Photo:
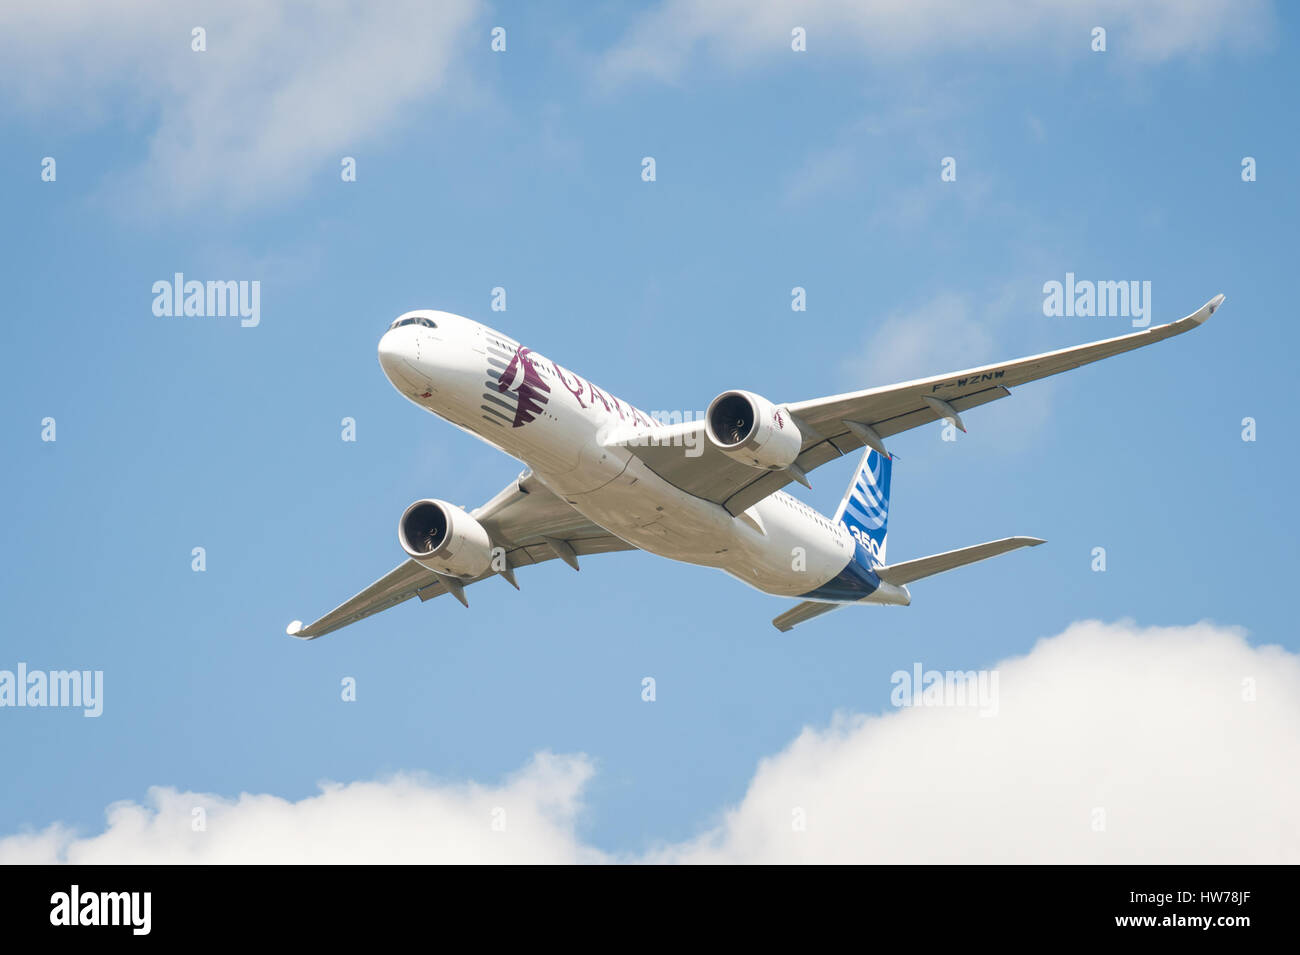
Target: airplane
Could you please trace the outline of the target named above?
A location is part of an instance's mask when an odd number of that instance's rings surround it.
[[[1224,301],[1222,293],[1179,321],[1129,334],[1019,359],[877,388],[780,404],[747,390],[725,390],[710,403],[702,419],[663,423],[496,329],[444,311],[421,309],[398,315],[378,342],[381,370],[399,393],[420,407],[524,463],[525,471],[484,505],[469,511],[436,497],[417,500],[400,515],[397,538],[408,559],[355,596],[306,626],[296,619],[287,628],[288,635],[312,640],[417,596],[422,602],[447,593],[467,607],[466,587],[497,575],[518,589],[517,569],[557,558],[577,570],[580,557],[637,549],[678,561],[718,568],[762,592],[800,601],[771,622],[782,631],[849,604],[909,605],[909,583],[1044,541],[1031,537],[1011,537],[892,564],[885,561],[892,461],[884,439],[943,418],[964,432],[963,412],[1008,396],[1011,388],[1182,334],[1202,325]],[[836,515],[827,517],[782,490],[793,481],[809,487],[808,472],[859,449],[864,452]]]

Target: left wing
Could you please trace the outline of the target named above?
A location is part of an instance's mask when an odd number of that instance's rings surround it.
[[[1216,311],[1225,297],[1220,294],[1189,316],[1174,322],[1113,338],[1010,361],[882,387],[784,405],[804,438],[793,470],[763,471],[727,457],[708,440],[704,421],[690,421],[637,435],[619,434],[609,443],[627,447],[665,480],[686,492],[723,506],[734,516],[817,467],[867,444],[886,455],[883,438],[947,417],[965,431],[959,413],[1010,395],[1010,388],[1170,338],[1200,326]]]
[[[510,485],[471,515],[486,528],[494,546],[505,548],[509,570],[504,576],[513,584],[514,569],[560,557],[577,569],[577,556],[636,549],[586,518],[547,488],[527,469]],[[287,634],[304,639],[313,639],[356,622],[418,595],[422,602],[449,591],[442,578],[410,558],[371,585],[308,626],[296,620],[287,627]],[[491,570],[475,578],[464,580],[460,588],[497,574]]]

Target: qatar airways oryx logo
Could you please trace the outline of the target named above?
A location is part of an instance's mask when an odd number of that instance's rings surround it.
[[[489,366],[487,386],[490,390],[484,394],[485,404],[482,408],[494,417],[488,418],[504,424],[507,420],[512,428],[518,428],[533,421],[549,400],[551,388],[543,378],[529,348],[517,345],[512,355],[493,345],[488,345]]]

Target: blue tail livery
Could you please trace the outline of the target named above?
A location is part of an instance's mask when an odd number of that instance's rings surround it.
[[[875,564],[884,564],[886,559],[887,526],[892,465],[892,458],[873,449],[867,448],[852,481],[835,515],[835,523],[841,523],[857,542],[867,550]]]

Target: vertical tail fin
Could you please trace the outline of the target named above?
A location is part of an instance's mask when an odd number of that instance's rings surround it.
[[[892,457],[867,448],[835,516],[835,522],[843,524],[856,541],[865,548],[877,564],[885,564]]]

